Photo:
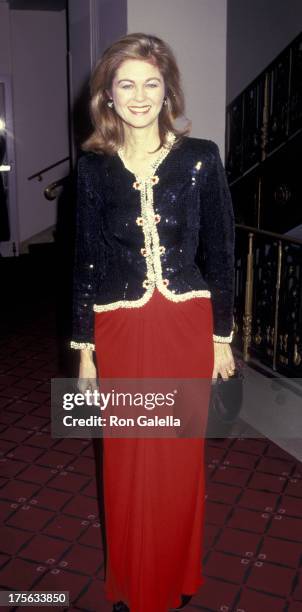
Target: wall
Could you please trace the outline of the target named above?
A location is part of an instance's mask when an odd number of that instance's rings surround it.
[[[89,79],[93,67],[95,63],[107,46],[122,35],[126,34],[127,24],[127,0],[94,0],[90,2],[87,0],[68,0],[68,7],[69,35],[69,41],[71,60],[71,86],[72,104],[76,103],[77,99],[81,95],[83,87]]]
[[[302,0],[228,0],[227,23],[227,103],[231,102],[291,41],[302,29]]]
[[[69,44],[70,85],[71,109],[73,126],[72,137],[72,166],[75,162],[77,157],[77,150],[81,142],[88,136],[87,129],[89,122],[88,102],[89,98],[89,80],[93,67],[107,46],[127,32],[127,0],[68,0]]]
[[[66,53],[65,12],[35,11],[24,11],[12,10],[10,14],[11,22],[11,47],[13,71],[13,99],[17,180],[17,195],[20,237],[21,242],[55,224],[56,218],[56,204],[45,199],[42,191],[50,183],[68,173],[68,163],[59,166],[43,175],[43,181],[34,180],[28,181],[28,176],[54,163],[68,155],[67,89],[66,76]]]
[[[110,44],[122,36],[127,34],[127,0],[98,0],[99,14],[99,23],[100,39],[99,52],[103,52]]]
[[[192,121],[192,136],[209,138],[217,142],[224,158],[225,107],[226,93],[226,0],[164,0],[155,0],[149,3],[138,0],[128,0],[128,33],[140,31],[157,35],[167,41],[174,51],[181,71],[186,101],[186,114]]]
[[[0,74],[11,74],[11,56],[10,33],[10,13],[8,3],[2,0],[0,0]]]
[[[4,227],[1,232],[1,237],[7,237],[6,228],[7,215],[10,234],[10,240],[0,241],[0,252],[1,256],[11,255],[13,244],[19,245],[19,230],[18,215],[16,195],[16,173],[14,163],[14,152],[12,94],[12,68],[11,45],[10,16],[9,6],[7,2],[0,0],[0,71],[1,93],[1,119],[5,121],[6,128],[5,149],[5,158],[1,161],[11,166],[11,171],[1,173],[1,183],[7,191],[7,196],[5,202],[1,201],[1,223],[3,219]]]

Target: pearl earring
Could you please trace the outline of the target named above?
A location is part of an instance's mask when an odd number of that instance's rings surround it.
[[[107,101],[107,103],[108,107],[112,108],[113,106],[113,100],[111,99]]]
[[[167,106],[168,104],[167,96],[165,96],[163,103],[164,106]]]

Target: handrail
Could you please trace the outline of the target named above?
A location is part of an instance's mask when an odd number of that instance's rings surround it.
[[[51,201],[55,199],[57,199],[56,198],[58,194],[54,191],[58,188],[62,187],[64,183],[69,177],[69,175],[67,175],[51,183],[44,189],[44,195],[47,200]]]
[[[40,171],[33,174],[28,177],[28,180],[32,180],[34,178],[38,177],[41,182],[42,178],[42,174],[67,161],[71,158],[69,157],[70,156],[66,157],[53,164],[42,169]]]
[[[301,50],[302,29],[289,44],[280,51],[262,71],[257,74],[226,106],[225,163],[229,186],[233,187],[241,181],[245,182],[248,176],[255,176],[259,180],[264,169],[263,164],[282,152],[285,147],[301,138],[302,130],[300,111],[299,77],[299,54]]]
[[[280,60],[285,53],[290,51],[299,39],[301,35],[301,30],[291,41],[291,42],[287,44],[269,64],[261,71],[244,87],[242,91],[238,94],[227,104],[227,108],[231,108],[232,105],[246,92],[252,87],[257,84],[261,78],[265,77],[265,74],[273,69],[275,65],[277,65]]]
[[[295,238],[287,236],[284,236],[284,234],[281,234],[264,230],[251,226],[244,225],[240,224],[235,224],[235,227],[239,229],[243,229],[249,231],[271,237],[276,238],[283,241],[288,242],[294,243],[302,245],[302,240]]]
[[[302,128],[298,128],[296,131],[289,135],[288,135],[286,140],[277,146],[271,151],[267,152],[265,158],[260,161],[256,162],[234,179],[228,181],[229,186],[232,187],[239,182],[243,178],[247,176],[257,169],[260,166],[264,167],[265,164],[267,164],[268,160],[284,147],[292,140],[302,133]],[[230,176],[231,172],[226,167],[226,173],[228,178]]]

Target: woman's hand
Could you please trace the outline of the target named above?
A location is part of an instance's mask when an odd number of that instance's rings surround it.
[[[79,371],[79,377],[78,386],[79,390],[83,393],[89,389],[93,391],[98,390],[97,381],[97,373],[95,365],[93,359],[93,355],[92,350],[86,349],[81,350],[81,355]]]
[[[228,380],[229,376],[233,375],[235,368],[235,363],[231,348],[229,343],[214,342],[214,367],[213,372],[212,379],[216,379],[219,373],[222,376],[223,380]]]

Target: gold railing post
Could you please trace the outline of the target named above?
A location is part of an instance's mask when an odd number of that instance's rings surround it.
[[[280,290],[281,280],[282,254],[282,243],[279,239],[278,244],[278,251],[277,274],[276,282],[275,305],[274,329],[273,348],[273,370],[276,370],[276,355],[277,351],[278,333],[278,325],[279,303]]]
[[[244,361],[248,361],[249,357],[249,348],[251,341],[252,317],[253,284],[253,237],[254,235],[251,231],[248,235],[249,239],[247,261],[246,285],[245,294],[245,309],[243,319],[243,357]]]

